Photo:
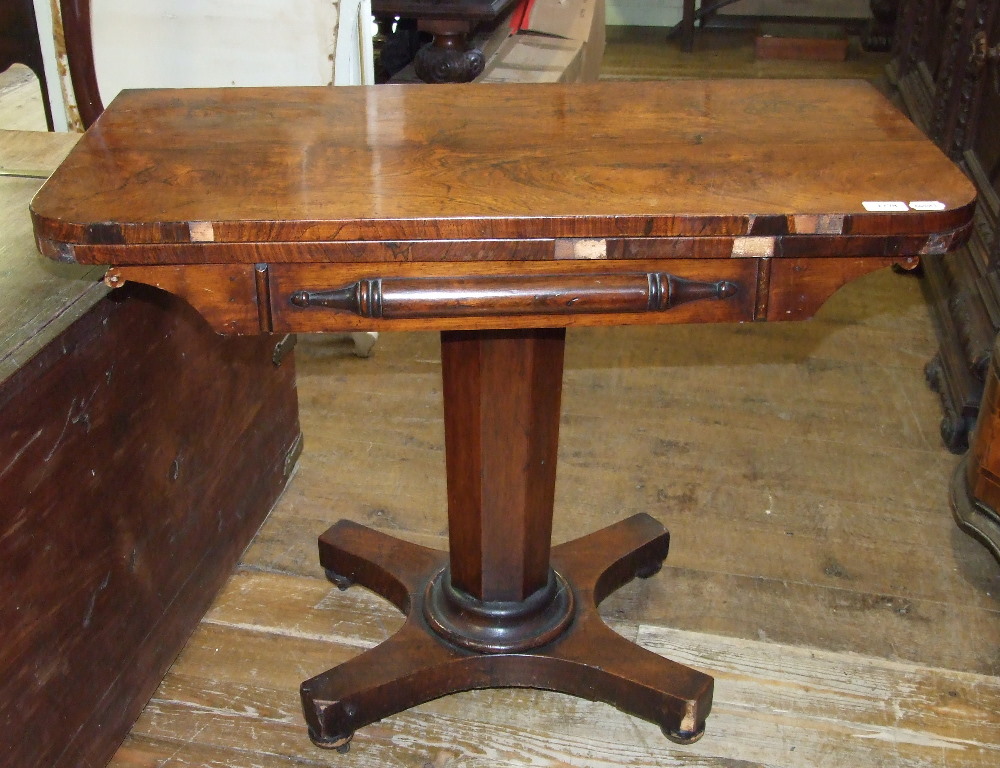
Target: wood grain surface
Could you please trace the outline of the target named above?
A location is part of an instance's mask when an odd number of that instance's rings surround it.
[[[918,130],[868,83],[847,81],[741,81],[536,85],[381,86],[377,88],[283,88],[126,92],[112,103],[32,203],[38,237],[60,243],[88,244],[566,237],[798,235],[824,215],[836,214],[837,235],[937,233],[967,224],[974,188]],[[865,211],[864,201],[938,201],[944,209],[895,213]]]
[[[483,335],[458,332],[442,333],[442,367],[449,497],[449,544],[452,584],[480,600],[523,600],[545,585],[549,572],[552,508],[555,484],[565,329],[504,331]],[[508,418],[516,426],[505,429]]]
[[[108,293],[108,287],[99,281],[104,271],[102,267],[54,263],[38,255],[33,241],[28,205],[41,183],[40,179],[0,176],[0,322],[0,383],[12,375],[35,354]],[[17,167],[45,167],[44,159],[34,163],[29,161]]]
[[[0,130],[0,175],[29,176],[41,179],[47,178],[56,168],[80,138],[80,134],[48,132],[29,130]]]

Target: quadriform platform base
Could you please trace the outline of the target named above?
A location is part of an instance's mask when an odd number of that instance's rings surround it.
[[[423,548],[343,520],[320,538],[321,563],[332,566],[331,579],[345,587],[355,582],[385,596],[407,615],[407,623],[394,637],[376,648],[303,683],[302,698],[311,737],[319,746],[344,748],[357,728],[420,703],[450,693],[478,688],[523,687],[548,689],[609,703],[624,711],[659,724],[668,738],[679,743],[690,743],[701,737],[711,704],[713,681],[709,676],[648,651],[607,628],[595,608],[605,596],[635,577],[648,577],[658,572],[667,551],[669,534],[650,516],[641,513],[611,527],[552,549],[552,567],[560,577],[559,588],[572,595],[573,623],[542,648],[485,653],[473,652],[456,643],[445,642],[428,630],[428,614],[437,595],[429,594],[428,585],[440,584],[449,558],[445,552]],[[350,578],[340,576],[341,569],[352,574]]]

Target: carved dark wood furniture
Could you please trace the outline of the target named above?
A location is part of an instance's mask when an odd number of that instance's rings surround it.
[[[415,20],[419,30],[433,35],[433,41],[419,49],[414,60],[414,69],[419,78],[427,83],[470,82],[483,72],[486,61],[483,52],[469,45],[469,36],[478,25],[495,21],[508,12],[519,0],[372,0],[372,13],[378,18],[398,17]]]
[[[936,321],[940,349],[927,368],[928,380],[941,396],[944,410],[940,431],[947,447],[959,454],[969,445],[969,435],[979,416],[980,425],[976,443],[952,486],[953,506],[959,525],[983,541],[995,555],[1000,553],[1000,531],[995,497],[976,476],[992,472],[989,447],[983,441],[997,432],[988,423],[996,417],[997,403],[984,395],[984,385],[990,378],[990,359],[1000,323],[1000,130],[1000,4],[995,0],[905,0],[901,3],[889,75],[913,120],[965,171],[980,192],[973,233],[968,243],[949,259],[927,258],[923,266],[923,287]]]
[[[864,50],[885,52],[891,50],[900,2],[900,0],[870,0],[869,4],[872,15],[861,35],[861,42]]]
[[[422,701],[471,688],[521,686],[553,689],[606,702],[659,724],[669,738],[687,743],[701,736],[712,701],[712,678],[637,647],[609,630],[596,612],[601,599],[634,577],[652,577],[667,555],[668,533],[646,514],[550,548],[565,327],[584,325],[807,319],[832,292],[852,278],[890,264],[915,265],[918,255],[947,252],[968,238],[975,189],[910,122],[865,82],[739,81],[535,85],[132,92],[114,101],[32,203],[37,238],[43,253],[61,261],[112,264],[108,284],[149,283],[183,296],[220,332],[241,333],[432,329],[441,330],[450,552],[430,550],[344,520],[320,536],[320,561],[336,585],[365,585],[393,602],[408,618],[400,632],[379,647],[303,683],[301,693],[310,735],[320,745],[345,749],[355,729]]]
[[[959,464],[953,479],[951,491],[952,508],[957,522],[962,529],[978,540],[1000,561],[1000,369],[1000,357],[995,348],[988,370],[981,410],[970,443],[970,450]]]
[[[679,37],[681,50],[685,52],[692,52],[694,43],[694,35],[696,23],[704,24],[715,17],[720,10],[735,3],[740,0],[683,0],[681,21],[670,30],[669,37]],[[863,27],[861,38],[864,50],[889,50],[890,41],[898,0],[871,0],[870,5],[873,16]],[[789,21],[824,21],[824,19],[816,17],[783,17]],[[851,26],[861,26],[858,21]]]
[[[29,67],[37,77],[40,85],[43,107],[48,130],[54,130],[53,120],[43,60],[35,14],[33,0],[5,0],[0,6],[0,71],[4,71],[14,63],[22,63]]]
[[[670,31],[670,36],[679,35],[681,50],[685,52],[693,52],[695,25],[699,22],[703,23],[718,11],[727,6],[739,1],[739,0],[683,0],[681,21]]]
[[[925,259],[923,285],[938,326],[940,351],[928,367],[928,378],[941,395],[944,412],[941,428],[942,438],[951,450],[962,453],[968,445],[968,433],[975,423],[993,341],[1000,324],[1000,278],[997,274],[998,248],[997,238],[1000,198],[1000,135],[995,128],[1000,117],[1000,73],[996,46],[1000,41],[1000,5],[994,0],[911,0],[901,3],[890,76],[910,116],[974,181],[980,193],[973,238],[952,260]]]

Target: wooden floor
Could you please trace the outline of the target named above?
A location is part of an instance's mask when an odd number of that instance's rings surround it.
[[[780,60],[759,60],[755,58],[752,32],[741,30],[714,29],[696,32],[694,54],[682,53],[676,43],[667,41],[664,28],[608,27],[606,52],[602,63],[601,78],[637,80],[672,78],[723,77],[754,78],[856,78],[874,79],[881,77],[887,58],[885,54],[863,52],[857,38],[850,38],[846,62]]]
[[[301,336],[296,358],[305,450],[287,491],[111,764],[117,768],[348,766],[476,768],[491,766],[831,766],[997,766],[1000,760],[1000,568],[984,549],[955,529],[948,508],[948,482],[958,459],[944,450],[937,436],[938,404],[923,382],[922,368],[936,344],[917,279],[883,270],[837,293],[812,321],[794,324],[570,330],[568,340],[554,539],[558,543],[644,510],[663,520],[672,532],[672,550],[661,575],[623,588],[601,610],[613,628],[653,650],[715,675],[715,704],[704,739],[690,747],[673,746],[655,727],[598,704],[537,690],[480,691],[443,698],[359,731],[347,756],[315,748],[306,737],[296,692],[299,682],[385,639],[402,623],[388,604],[357,588],[341,593],[326,581],[315,559],[315,537],[342,516],[423,544],[444,547],[446,528],[439,350],[434,334],[383,334],[369,359],[354,358],[348,340]],[[624,77],[633,52],[644,75],[675,70],[678,54],[643,43],[642,53],[612,36],[607,57],[609,76]]]
[[[27,66],[16,64],[0,73],[0,130],[46,131],[46,125],[39,84],[33,73]]]

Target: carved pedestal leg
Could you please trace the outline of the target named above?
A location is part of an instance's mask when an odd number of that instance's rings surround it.
[[[692,52],[694,41],[695,15],[696,15],[695,0],[684,0],[683,5],[681,25],[681,50],[684,52]]]
[[[872,12],[872,16],[861,36],[862,48],[867,51],[887,51],[891,49],[899,6],[899,0],[870,0],[869,5]]]
[[[954,518],[960,529],[980,542],[1000,563],[1000,514],[974,495],[969,478],[971,474],[974,478],[983,469],[972,463],[977,458],[973,455],[966,455],[957,466],[952,478],[950,489],[951,505]]]
[[[414,60],[414,68],[417,75],[422,80],[429,83],[470,82],[483,72],[485,65],[485,58],[481,50],[468,47],[468,37],[472,25],[468,22],[456,20],[422,19],[419,23],[419,30],[435,35],[433,42],[425,46],[418,51]]]
[[[987,369],[986,378],[978,419],[969,442],[969,450],[955,471],[951,486],[952,509],[959,527],[982,543],[1000,562],[1000,460],[1000,352],[1000,342],[994,346],[992,357]]]
[[[338,522],[320,537],[320,562],[337,586],[362,585],[387,598],[407,616],[403,628],[385,643],[302,684],[301,695],[311,738],[321,746],[345,749],[355,729],[425,701],[454,692],[489,687],[530,687],[558,691],[606,703],[655,723],[674,741],[687,744],[700,737],[712,702],[713,678],[643,649],[607,628],[596,608],[606,596],[634,578],[655,575],[668,553],[669,534],[645,513],[552,549],[550,543],[565,330],[552,330],[450,332],[442,335],[450,554],[417,546],[347,521]]]

